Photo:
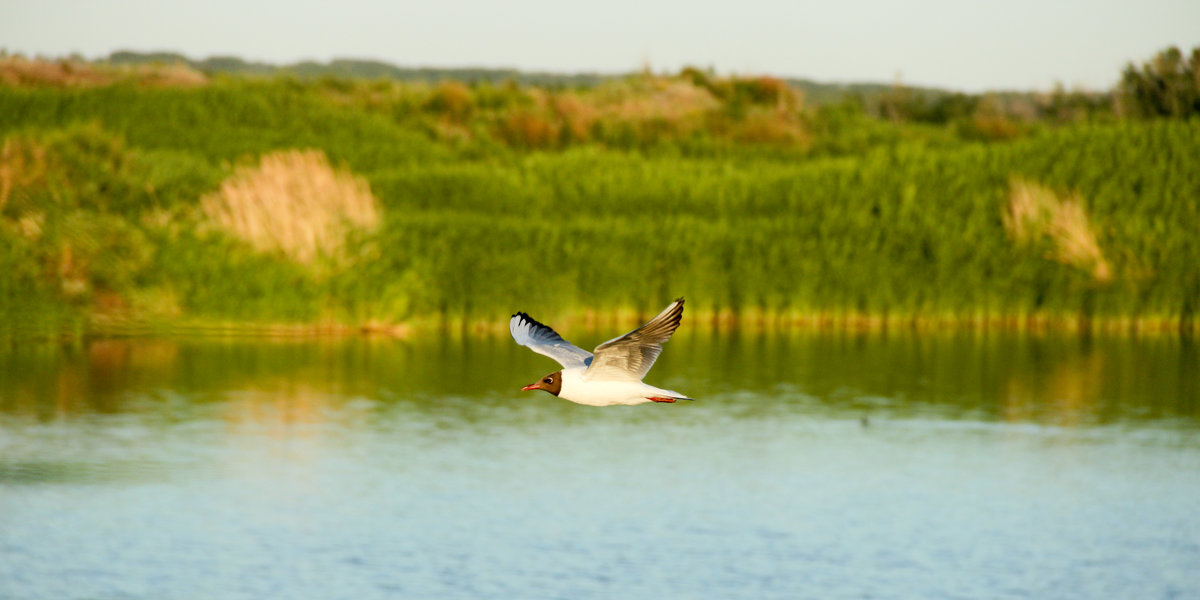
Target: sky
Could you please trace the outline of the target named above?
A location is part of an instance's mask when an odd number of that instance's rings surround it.
[[[375,59],[403,66],[516,68],[529,71],[623,73],[649,67],[657,72],[674,72],[686,65],[715,69],[718,73],[806,78],[824,82],[896,82],[974,92],[993,90],[1049,90],[1058,83],[1070,89],[1104,90],[1114,86],[1127,62],[1143,62],[1168,45],[1188,49],[1200,45],[1200,0],[901,0],[743,0],[717,3],[694,0],[608,0],[599,3],[562,0],[294,0],[287,2],[260,0],[0,0],[0,49],[29,56],[103,58],[114,50],[175,51],[196,59],[219,55],[276,63],[343,58]]]

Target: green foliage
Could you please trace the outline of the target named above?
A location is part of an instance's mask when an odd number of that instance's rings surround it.
[[[895,106],[908,116],[893,120],[873,115],[880,108],[854,98],[807,110],[775,80],[721,80],[694,69],[675,79],[634,79],[597,87],[591,96],[494,84],[415,86],[376,81],[223,79],[192,88],[138,87],[124,84],[83,89],[0,88],[1,173],[7,182],[0,210],[0,320],[12,322],[32,310],[59,322],[96,314],[245,321],[398,321],[431,317],[501,321],[513,311],[642,310],[683,294],[700,313],[882,315],[974,318],[1030,315],[1194,319],[1200,300],[1200,173],[1191,164],[1200,153],[1200,121],[1102,123],[1067,93],[1043,106],[1057,107],[1053,123],[1017,118],[1008,98],[968,100],[952,96]],[[319,274],[282,256],[260,254],[208,223],[198,204],[240,165],[287,148],[315,148],[366,180],[383,207],[383,224],[346,242],[346,262]],[[1014,176],[1081,197],[1114,276],[1104,283],[1047,255],[1044,249],[1012,243],[1002,221],[1009,182]]]
[[[356,170],[370,170],[426,159],[448,157],[450,153],[410,127],[402,127],[386,115],[349,110],[325,100],[314,85],[285,80],[270,81],[234,80],[222,84],[195,88],[159,88],[141,89],[130,86],[113,86],[82,90],[26,89],[0,87],[0,135],[29,128],[53,128],[79,122],[100,123],[105,130],[120,135],[128,144],[145,149],[180,152],[218,162],[262,154],[276,149],[321,147],[334,162],[344,162]]]
[[[9,241],[9,254],[20,266],[10,272],[7,290],[10,301],[21,296],[57,298],[68,303],[92,303],[98,294],[125,291],[138,284],[152,260],[154,249],[134,219],[147,211],[161,210],[178,199],[160,194],[136,166],[136,154],[126,149],[123,141],[92,124],[51,131],[40,135],[13,136],[5,142],[4,163],[8,174],[20,167],[21,175],[9,175],[6,196],[0,215]],[[172,177],[158,172],[151,179],[172,192]]]
[[[1200,149],[1200,123],[1169,125],[1090,126],[1009,146],[967,146],[948,151],[914,149],[874,153],[860,159],[795,164],[759,163],[744,165],[596,152],[534,155],[511,167],[453,166],[378,174],[372,181],[393,219],[379,243],[382,256],[409,257],[395,268],[417,270],[419,281],[438,282],[439,293],[416,302],[413,310],[471,317],[512,305],[638,307],[675,290],[686,291],[700,310],[967,315],[1073,314],[1178,317],[1185,311],[1200,252],[1192,227],[1200,221],[1195,204],[1176,199],[1198,197],[1200,179],[1176,162]],[[1117,274],[1117,282],[1102,285],[1038,252],[1011,243],[1001,221],[1008,179],[1013,173],[1083,195]]]
[[[1120,84],[1120,92],[1126,109],[1135,115],[1145,117],[1161,117],[1186,118],[1200,114],[1200,46],[1193,48],[1190,55],[1185,57],[1177,47],[1172,46],[1160,52],[1150,61],[1143,63],[1140,69],[1130,63],[1123,72]]]

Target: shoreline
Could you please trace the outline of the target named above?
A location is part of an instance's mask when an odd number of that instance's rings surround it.
[[[798,333],[802,332],[883,334],[894,333],[940,334],[947,333],[997,333],[1146,336],[1172,335],[1187,338],[1200,332],[1200,318],[1182,319],[1178,317],[1086,317],[1055,314],[966,316],[948,315],[894,315],[831,312],[787,313],[715,311],[698,311],[683,318],[692,332]],[[166,320],[103,316],[81,317],[54,326],[46,322],[30,325],[0,324],[0,341],[67,342],[95,339],[188,337],[314,340],[359,337],[406,339],[432,334],[459,336],[495,336],[508,334],[507,314],[493,319],[466,319],[459,317],[431,316],[398,323],[371,321],[356,323],[332,321],[301,323],[209,320],[197,319]],[[544,322],[562,332],[613,332],[635,328],[654,314],[629,310],[589,311],[544,315]]]

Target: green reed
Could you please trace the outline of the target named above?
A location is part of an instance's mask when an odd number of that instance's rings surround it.
[[[798,319],[821,315],[971,321],[1036,318],[1195,322],[1200,291],[1200,120],[1082,124],[1037,132],[1009,143],[950,142],[943,132],[922,144],[924,128],[848,156],[819,158],[755,144],[732,145],[696,138],[619,148],[589,142],[541,152],[499,145],[485,133],[455,142],[428,128],[421,104],[345,102],[296,82],[231,80],[195,89],[148,89],[119,85],[86,90],[0,88],[0,137],[49,157],[41,180],[19,183],[0,209],[4,245],[0,249],[0,319],[14,323],[30,312],[56,315],[50,321],[91,316],[175,320],[360,323],[441,320],[502,322],[515,309],[560,315],[649,311],[684,294],[697,314]],[[380,228],[347,241],[346,262],[313,270],[279,255],[259,254],[206,223],[197,206],[236,166],[283,148],[320,148],[338,165],[366,178],[384,210]],[[1053,259],[1047,248],[1012,241],[1001,219],[1013,176],[1080,197],[1114,275],[1108,282]]]

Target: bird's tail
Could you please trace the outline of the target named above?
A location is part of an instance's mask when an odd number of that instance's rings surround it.
[[[670,390],[660,390],[662,393],[658,395],[670,401],[684,400],[685,401],[694,401],[695,399],[686,396],[680,393]]]

